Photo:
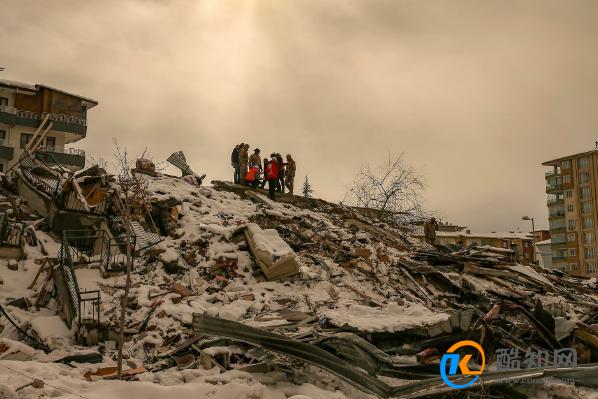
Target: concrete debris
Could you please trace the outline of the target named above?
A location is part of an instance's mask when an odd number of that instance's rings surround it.
[[[217,181],[210,187],[201,186],[202,177],[192,172],[180,151],[168,159],[182,170],[183,178],[161,174],[149,160],[139,159],[134,170],[145,199],[135,206],[132,220],[123,219],[121,189],[117,181],[97,166],[74,175],[25,158],[15,170],[14,184],[3,184],[1,196],[14,195],[14,204],[0,211],[0,358],[75,369],[77,378],[92,381],[116,378],[116,351],[127,262],[131,262],[131,282],[125,310],[124,379],[156,382],[168,378],[202,378],[210,384],[228,384],[232,379],[264,378],[289,385],[310,383],[323,390],[343,392],[344,397],[362,397],[358,391],[384,398],[443,395],[454,390],[439,379],[441,357],[456,341],[473,340],[483,347],[487,369],[478,381],[460,393],[508,398],[526,393],[522,386],[510,383],[526,379],[573,376],[578,388],[596,386],[598,354],[598,299],[596,279],[577,279],[531,265],[517,264],[512,251],[484,246],[460,248],[432,247],[410,237],[401,226],[378,223],[364,211],[315,199],[283,194],[270,201],[264,190]],[[498,371],[500,351],[518,351],[522,368],[511,371]],[[546,363],[530,371],[524,368],[526,350],[547,352]],[[554,351],[575,347],[578,366],[562,367]],[[2,248],[18,248],[22,256],[2,257]],[[471,357],[469,367],[481,367],[481,358]],[[47,395],[47,386],[37,390]]]

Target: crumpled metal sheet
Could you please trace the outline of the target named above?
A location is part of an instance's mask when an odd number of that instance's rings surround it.
[[[393,390],[391,386],[359,369],[353,367],[334,355],[318,347],[279,335],[264,331],[236,322],[205,315],[194,314],[193,327],[197,333],[207,335],[224,337],[259,346],[272,351],[282,353],[288,356],[322,368],[328,371],[361,390],[374,394],[382,398],[389,398]]]
[[[456,390],[444,383],[440,377],[430,378],[397,387],[392,387],[361,370],[352,366],[334,355],[318,347],[276,334],[264,331],[239,323],[205,315],[194,314],[193,325],[195,331],[202,334],[223,337],[262,347],[265,349],[284,354],[288,356],[322,368],[330,372],[363,391],[372,393],[382,398],[398,397],[405,398],[415,398],[439,394]],[[576,385],[592,388],[598,388],[598,362],[575,367],[563,368],[528,369],[522,370],[485,372],[476,383],[471,385],[468,389],[507,384],[526,379],[557,378],[574,380]],[[457,376],[450,379],[458,385],[467,382],[470,376]]]

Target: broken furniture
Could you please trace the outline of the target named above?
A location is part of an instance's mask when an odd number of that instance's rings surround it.
[[[259,266],[268,280],[274,280],[294,275],[299,272],[299,267],[296,254],[292,249],[280,236],[276,230],[272,229],[263,230],[256,223],[251,223],[246,226],[245,233],[246,239],[257,265]]]

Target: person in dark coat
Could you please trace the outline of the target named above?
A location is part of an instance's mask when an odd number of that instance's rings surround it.
[[[231,154],[231,165],[233,166],[234,170],[234,183],[239,184],[240,182],[240,169],[239,158],[240,148],[245,144],[243,143],[240,144],[234,147]]]
[[[282,155],[279,153],[275,153],[279,168],[278,183],[278,191],[284,194],[285,190],[285,164]]]

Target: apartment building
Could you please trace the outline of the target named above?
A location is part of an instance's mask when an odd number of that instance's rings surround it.
[[[564,157],[545,162],[541,165],[552,167],[545,174],[549,224],[551,237],[552,261],[553,267],[564,271],[573,276],[598,276],[597,257],[596,253],[598,226],[597,212],[598,200],[597,194],[598,168],[598,150],[594,150]]]
[[[56,162],[71,170],[77,170],[83,168],[85,164],[85,155],[84,151],[66,146],[85,138],[87,131],[87,111],[98,104],[97,101],[45,85],[37,84],[33,85],[4,79],[0,79],[0,172],[8,170],[19,160],[21,154],[25,148],[34,144],[39,148],[34,155],[40,159],[47,162]]]

